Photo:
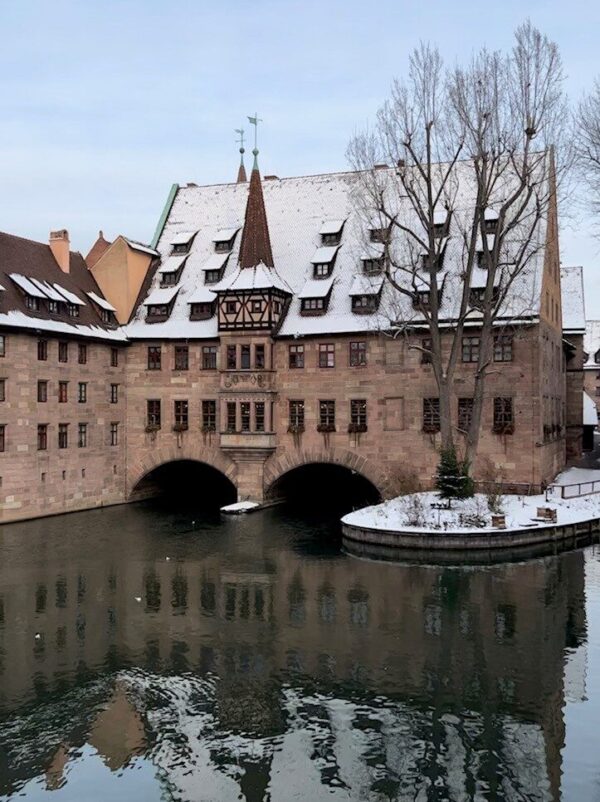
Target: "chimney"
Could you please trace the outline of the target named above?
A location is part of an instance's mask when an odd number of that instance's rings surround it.
[[[66,273],[70,273],[70,245],[68,231],[65,229],[55,231],[50,231],[49,246],[56,261],[61,270]]]

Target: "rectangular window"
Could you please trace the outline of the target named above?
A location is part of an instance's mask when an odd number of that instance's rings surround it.
[[[512,334],[503,334],[494,336],[494,361],[501,362],[513,361],[513,338]]]
[[[304,429],[305,416],[304,411],[304,400],[289,400],[289,424],[290,428],[305,430]]]
[[[251,311],[254,313],[261,313],[263,310],[263,302],[259,300],[252,300],[251,305]]]
[[[510,397],[494,397],[493,416],[493,432],[497,434],[513,434],[514,428],[513,399]]]
[[[241,345],[241,370],[249,370],[251,366],[251,352],[250,345]]]
[[[335,368],[335,344],[319,344],[319,368]]]
[[[329,277],[331,270],[331,263],[315,263],[313,266],[313,277],[317,279]]]
[[[473,407],[473,398],[458,398],[458,429],[463,432],[467,432],[469,429],[472,417]]]
[[[78,382],[78,403],[87,403],[87,383],[83,382]]]
[[[176,400],[174,404],[175,430],[188,430],[188,400]]]
[[[264,402],[255,402],[255,431],[260,432],[265,432],[265,406]]]
[[[217,346],[202,346],[202,370],[215,370],[217,367]]]
[[[58,426],[58,449],[66,449],[68,446],[68,423],[60,423]]]
[[[4,335],[0,335],[0,358],[5,357],[6,353],[6,336]]]
[[[289,345],[289,369],[299,369],[304,368],[304,345]]]
[[[227,432],[232,433],[236,431],[237,424],[236,417],[236,402],[227,402]]]
[[[259,370],[263,370],[265,367],[265,348],[264,344],[256,344],[255,347],[255,369]]]
[[[377,275],[383,273],[383,257],[379,258],[363,259],[363,272],[367,275]]]
[[[111,422],[110,427],[110,446],[118,446],[118,436],[119,426],[118,422]]]
[[[39,311],[40,305],[39,298],[33,296],[25,295],[25,306],[30,310],[35,311]]]
[[[237,367],[237,349],[235,345],[228,345],[226,352],[226,362],[228,370],[235,370]]]
[[[319,400],[319,428],[323,428],[331,430],[335,430],[335,400]]]
[[[240,410],[241,432],[250,432],[250,402],[240,402]]]
[[[324,312],[326,306],[324,298],[318,297],[320,298],[305,298],[301,299],[301,312]]]
[[[160,428],[161,424],[161,403],[160,399],[149,399],[147,402],[147,427]]]
[[[474,363],[478,361],[479,357],[480,341],[480,337],[462,337],[462,363]]]
[[[78,346],[78,364],[87,364],[87,345],[79,343]]]
[[[189,349],[187,345],[176,345],[174,349],[174,370],[180,370],[187,371],[189,368]]]
[[[66,403],[68,399],[68,382],[64,381],[59,381],[59,398],[58,396],[59,403]]]
[[[350,423],[356,426],[366,427],[367,423],[367,401],[363,399],[352,399],[350,402]]]
[[[119,402],[118,401],[118,393],[119,385],[117,384],[111,384],[110,387],[110,403],[114,404]]]
[[[229,314],[234,314],[237,312],[238,304],[236,301],[228,301],[225,303],[226,313]]]
[[[59,341],[58,346],[58,361],[64,363],[68,361],[68,342],[64,341]]]
[[[161,370],[161,346],[148,346],[148,359],[147,364],[148,370]]]
[[[6,380],[4,379],[0,379],[0,402],[4,402],[6,399]]]
[[[202,400],[202,427],[204,432],[216,432],[216,400]]]
[[[356,341],[354,342],[350,342],[349,347],[349,362],[350,366],[363,366],[367,364],[367,356],[366,341]]]
[[[75,304],[68,303],[67,306],[67,312],[68,316],[73,317],[79,317],[79,306]]]
[[[432,346],[432,342],[430,338],[422,338],[421,341],[421,364],[431,364],[432,359],[431,354]]]
[[[219,281],[221,277],[221,270],[215,269],[217,270],[205,270],[205,284],[211,284],[215,283]]]
[[[111,347],[110,356],[110,367],[118,367],[119,359],[119,352],[117,347]]]
[[[87,423],[78,423],[78,448],[86,448],[88,443],[87,442]]]
[[[37,357],[39,361],[46,361],[48,357],[48,341],[44,339],[38,340],[37,347]]]
[[[4,424],[0,424],[0,452],[4,452],[6,449],[6,425]]]
[[[37,429],[37,450],[47,450],[47,432],[48,428],[47,424],[38,424]]]
[[[439,398],[423,398],[423,432],[435,433],[440,431],[440,405]]]
[[[38,402],[43,402],[41,403],[47,402],[47,394],[48,382],[45,380],[39,380],[37,383],[37,398]]]

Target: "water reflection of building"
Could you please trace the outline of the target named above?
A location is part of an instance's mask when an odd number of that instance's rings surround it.
[[[66,744],[92,742],[110,766],[120,766],[145,747],[144,729],[169,728],[178,734],[171,744],[165,738],[152,754],[165,771],[176,764],[176,750],[205,750],[196,763],[215,773],[215,788],[261,783],[252,774],[277,784],[278,771],[293,772],[293,755],[308,748],[319,783],[332,790],[351,777],[364,788],[394,788],[403,776],[415,790],[419,783],[436,781],[473,799],[476,788],[492,782],[538,799],[559,799],[564,695],[573,684],[571,659],[569,688],[565,688],[565,646],[572,656],[584,641],[584,557],[580,552],[532,562],[471,571],[368,563],[347,558],[309,559],[257,531],[238,536],[254,524],[236,522],[215,541],[209,536],[174,541],[166,554],[168,540],[145,535],[143,513],[127,510],[131,531],[112,533],[102,515],[102,536],[94,554],[73,535],[57,550],[47,535],[43,551],[13,539],[0,570],[2,597],[0,704],[7,713],[20,710],[33,694],[43,703],[107,671],[123,670],[116,686],[109,682],[100,697],[74,713],[72,723],[31,764],[57,782],[62,775]],[[435,744],[433,756],[421,752],[425,743]],[[8,783],[15,779],[9,756]],[[127,671],[139,665],[150,674]],[[497,798],[511,798],[506,789]]]

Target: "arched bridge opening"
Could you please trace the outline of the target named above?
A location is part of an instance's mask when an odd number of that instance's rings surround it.
[[[215,509],[237,501],[237,490],[232,481],[218,469],[206,463],[190,459],[181,459],[163,463],[153,468],[140,479],[132,489],[129,500],[135,501],[150,498],[159,498],[168,504],[206,509]]]
[[[329,462],[315,462],[303,464],[293,468],[279,476],[266,491],[267,500],[283,500],[293,506],[308,512],[331,512],[341,514],[366,505],[378,503],[382,497],[380,492],[373,482],[357,471],[345,466]]]

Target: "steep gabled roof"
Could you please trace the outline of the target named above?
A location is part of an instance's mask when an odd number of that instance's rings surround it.
[[[104,238],[102,230],[99,230],[99,236],[85,258],[86,264],[90,270],[97,262],[110,246],[112,243]]]

